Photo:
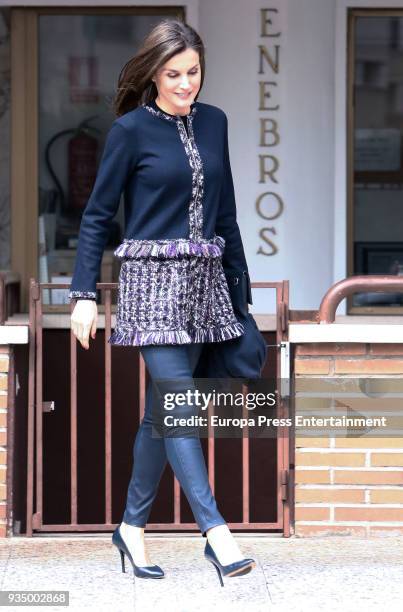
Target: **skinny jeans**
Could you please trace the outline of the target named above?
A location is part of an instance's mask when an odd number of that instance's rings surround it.
[[[164,435],[158,438],[153,423],[153,402],[158,401],[158,391],[154,381],[168,379],[172,380],[176,391],[185,393],[187,389],[195,389],[193,375],[203,347],[202,342],[186,345],[146,345],[139,348],[151,378],[147,386],[144,416],[141,422],[135,438],[133,449],[133,468],[128,488],[126,505],[123,517],[125,523],[145,528],[157,492],[159,483],[167,463],[169,463],[185,494],[200,530],[204,536],[209,528],[226,523],[219,511],[208,480],[208,475],[199,436]],[[180,410],[188,415],[197,414],[197,406],[187,405]],[[175,415],[175,408],[171,413]]]

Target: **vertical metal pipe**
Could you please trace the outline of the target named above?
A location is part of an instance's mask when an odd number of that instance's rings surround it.
[[[70,335],[70,481],[71,498],[70,501],[71,509],[70,524],[77,524],[77,348],[78,342],[71,328]],[[75,302],[71,302],[71,312],[75,306]]]
[[[277,443],[282,446],[283,461],[282,466],[282,470],[285,475],[289,472],[290,456],[290,428],[286,426],[279,428],[281,438]],[[284,324],[281,335],[282,341],[288,341],[288,327],[289,305],[289,280],[283,282],[282,292],[283,294],[282,299],[284,306]],[[290,484],[289,486],[288,480],[284,487],[286,491],[286,499],[282,499],[283,507],[283,537],[290,537],[290,500],[287,494]],[[282,418],[289,418],[289,408],[290,396],[282,399]],[[291,371],[279,374],[283,376],[285,375],[291,377]],[[288,387],[291,394],[291,379],[288,382]]]
[[[276,352],[276,376],[277,402],[276,418],[281,418],[283,410],[281,388],[282,390],[281,355],[280,346],[283,336],[284,314],[283,291],[283,285],[281,282],[276,285],[276,343],[277,347]],[[281,481],[284,459],[284,452],[282,438],[282,429],[280,426],[277,430],[277,442],[276,446],[277,454],[277,464],[276,468],[277,480],[276,484],[277,490],[277,519],[280,523],[282,529],[283,528],[284,514],[284,507],[282,497],[282,481]]]
[[[36,307],[36,373],[37,371],[36,380],[36,512],[42,524],[43,500],[43,433],[42,429],[43,423],[43,338],[42,315],[42,298],[41,285],[38,283],[38,291]]]
[[[105,289],[105,332],[104,336],[105,354],[105,521],[108,525],[112,523],[112,434],[111,411],[111,346],[108,342],[111,332],[111,289]]]
[[[146,387],[146,367],[144,359],[139,349],[139,425],[144,416],[145,409]]]
[[[26,532],[26,536],[32,536],[33,496],[34,464],[34,430],[35,408],[35,364],[36,342],[36,303],[35,296],[37,292],[37,284],[33,278],[30,279],[29,302],[29,363],[28,386],[28,412],[27,435],[27,479]]]
[[[208,405],[208,462],[208,473],[210,486],[214,496],[215,488],[215,444],[214,429],[211,424],[211,417],[214,412],[214,409],[211,400]]]
[[[242,522],[246,524],[250,522],[250,477],[249,473],[250,465],[250,450],[249,431],[249,427],[247,426],[242,429],[242,481],[243,483],[242,488],[243,508],[242,512],[243,516]],[[248,418],[248,416],[245,404],[245,398],[248,391],[248,386],[242,383],[242,394],[244,399],[242,409],[242,418]]]

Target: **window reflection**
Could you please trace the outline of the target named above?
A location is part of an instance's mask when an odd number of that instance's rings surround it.
[[[164,15],[160,14],[144,15],[104,15],[44,14],[39,16],[39,212],[39,282],[71,282],[81,217],[92,189],[107,133],[114,118],[111,105],[120,69],[135,52],[146,34]],[[101,282],[116,282],[118,278],[117,262],[112,250],[123,240],[124,217],[122,204],[110,227],[110,232],[101,267]],[[43,291],[44,303],[69,303],[67,290]]]
[[[403,275],[403,243],[401,239],[401,229],[403,225],[403,175],[402,142],[403,112],[403,17],[355,17],[354,55],[354,141],[353,204],[354,274],[390,274]],[[365,305],[400,306],[403,302],[403,294],[372,293],[355,295],[353,305]]]

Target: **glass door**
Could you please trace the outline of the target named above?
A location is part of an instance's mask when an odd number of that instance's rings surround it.
[[[15,181],[26,181],[25,196],[20,197],[15,205],[19,210],[14,222],[22,224],[18,235],[26,239],[19,242],[16,258],[20,257],[20,267],[27,267],[22,277],[25,286],[29,285],[31,275],[41,282],[70,283],[73,272],[81,217],[92,189],[107,133],[115,117],[111,108],[121,67],[133,56],[152,27],[165,17],[178,17],[184,20],[184,11],[180,8],[159,7],[159,8],[36,9],[16,10],[14,17],[14,31],[25,30],[25,35],[16,46],[18,56],[15,65],[15,81],[19,100],[24,99],[25,105],[18,106],[17,95],[14,111],[21,114],[21,125],[26,126],[24,137],[15,143],[15,165],[20,164],[21,170]],[[112,223],[101,266],[100,282],[118,282],[119,266],[112,252],[123,239],[124,225],[123,206],[122,205]],[[52,289],[43,292],[43,303],[49,305],[48,311],[66,309],[59,306],[68,303],[68,290]],[[27,249],[25,257],[21,256],[20,248]],[[26,156],[25,165],[20,159],[23,152]]]
[[[403,242],[402,238],[403,214],[403,11],[369,10],[352,10],[350,14],[349,59],[349,199],[348,206],[349,254],[349,275],[403,275]],[[391,314],[403,312],[403,293],[377,293],[355,294],[349,301],[349,312]]]

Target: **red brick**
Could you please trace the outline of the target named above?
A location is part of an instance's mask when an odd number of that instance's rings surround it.
[[[335,507],[335,521],[385,521],[403,521],[403,508],[366,507],[359,508],[347,507]]]
[[[398,485],[403,484],[403,471],[399,471],[353,470],[334,470],[334,484],[389,484]]]
[[[403,373],[403,359],[351,359],[345,358],[347,359],[335,359],[335,373],[338,374],[344,373],[371,374],[399,374]]]
[[[403,526],[383,526],[369,525],[369,532],[370,536],[384,537],[382,536],[390,537],[403,536]]]
[[[365,465],[365,452],[349,453],[325,452],[302,452],[297,450],[296,455],[296,465],[301,466],[345,466],[352,467]]]
[[[330,469],[326,470],[295,470],[295,482],[298,484],[330,484]]]
[[[295,436],[295,447],[298,448],[317,447],[326,448],[330,448],[330,437],[323,438],[319,437],[313,437]]]
[[[373,437],[350,438],[335,437],[335,446],[341,448],[364,448],[368,449],[375,448],[399,448],[403,449],[403,438],[399,437],[386,437],[378,438],[371,436]]]
[[[371,458],[371,465],[373,466],[386,467],[390,466],[391,467],[403,467],[403,453],[390,453],[384,452],[386,453],[372,453]]]
[[[295,527],[295,535],[304,537],[315,536],[335,536],[346,535],[362,537],[366,535],[366,527],[362,526],[351,526],[329,525],[302,525],[297,523]]]
[[[365,503],[365,491],[362,489],[332,489],[328,488],[324,489],[303,489],[297,487],[295,491],[295,501],[304,503],[350,503]]]
[[[375,343],[369,345],[369,354],[374,355],[388,355],[403,356],[403,344],[383,343]]]
[[[330,359],[302,359],[296,358],[294,368],[296,374],[329,374],[330,366]]]
[[[378,489],[370,490],[370,498],[371,504],[375,503],[388,504],[394,504],[396,503],[403,504],[403,488],[399,489]]]
[[[366,354],[366,345],[363,343],[308,343],[297,345],[296,350],[296,355],[309,355],[313,356],[318,355],[327,355],[331,356],[336,355],[362,355]]]
[[[326,520],[330,520],[330,508],[326,507],[312,507],[314,506],[306,507],[302,507],[297,505],[295,508],[295,520],[306,520],[313,521],[317,520],[319,521]]]

